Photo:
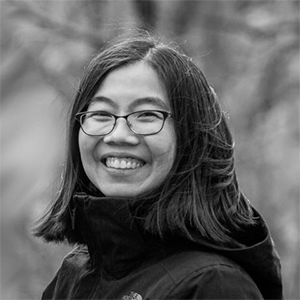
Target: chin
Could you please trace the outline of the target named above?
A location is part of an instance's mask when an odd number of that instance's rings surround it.
[[[109,188],[104,188],[100,189],[103,194],[108,197],[122,197],[126,198],[135,197],[140,195],[149,190],[147,189],[140,189],[137,187],[133,187],[123,186],[117,185],[117,186]]]
[[[106,194],[104,193],[105,196],[112,197],[119,197],[123,198],[121,197],[128,198],[135,197],[141,195],[141,193],[129,191],[128,192],[124,191],[125,192],[116,192],[106,193]]]

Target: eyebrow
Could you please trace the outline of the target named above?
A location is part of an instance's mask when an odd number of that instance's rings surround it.
[[[137,106],[145,104],[152,104],[157,106],[162,109],[167,109],[167,106],[165,102],[158,97],[145,97],[143,98],[139,98],[134,100],[129,106],[130,110],[131,109]]]
[[[117,104],[112,100],[106,97],[102,96],[95,96],[97,97],[93,97],[90,103],[98,102],[102,102],[108,104],[113,107],[116,108],[117,108]]]
[[[142,97],[144,98],[139,98],[134,100],[129,106],[129,109],[132,110],[137,106],[145,104],[152,104],[157,106],[162,109],[168,110],[168,107],[166,103],[158,97]],[[117,108],[118,106],[112,99],[102,96],[95,96],[97,97],[93,97],[91,103],[96,102],[101,102],[106,103],[114,108]]]

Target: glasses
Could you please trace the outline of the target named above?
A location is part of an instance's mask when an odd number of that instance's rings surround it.
[[[133,133],[141,135],[151,135],[159,133],[162,129],[164,125],[166,119],[171,117],[171,113],[165,111],[155,110],[144,110],[140,111],[134,112],[124,116],[118,116],[108,113],[104,111],[90,111],[78,113],[76,115],[76,119],[79,120],[81,127],[85,134],[92,136],[102,136],[110,134],[114,129],[118,118],[124,118],[126,121],[128,126]]]

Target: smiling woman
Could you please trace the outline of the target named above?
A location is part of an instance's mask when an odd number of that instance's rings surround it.
[[[111,43],[94,58],[86,70],[78,90],[70,117],[67,159],[60,191],[57,198],[37,227],[35,234],[49,241],[66,241],[78,245],[64,260],[62,266],[43,294],[42,299],[255,299],[282,299],[282,288],[279,259],[265,222],[240,190],[235,171],[233,140],[217,97],[198,67],[176,47],[171,47],[150,36],[144,35]]]

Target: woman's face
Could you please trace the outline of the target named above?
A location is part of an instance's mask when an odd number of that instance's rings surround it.
[[[87,136],[80,128],[79,135],[79,146],[82,163],[86,174],[89,179],[105,196],[131,197],[150,191],[162,183],[173,165],[176,151],[176,139],[174,126],[172,118],[166,119],[163,129],[157,134],[145,136],[133,133],[127,125],[125,119],[119,118],[116,123],[114,130],[106,136]],[[166,89],[156,72],[145,62],[141,61],[115,70],[109,73],[100,86],[87,110],[90,111],[101,110],[116,115],[124,115],[143,110],[154,110],[171,111]]]

